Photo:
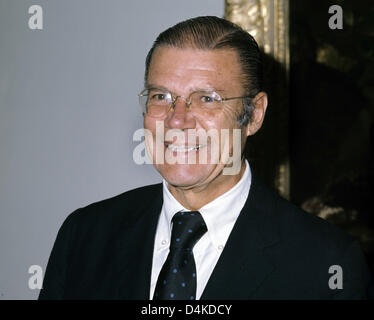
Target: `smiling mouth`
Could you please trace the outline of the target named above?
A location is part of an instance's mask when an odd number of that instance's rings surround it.
[[[203,145],[187,146],[181,145],[177,146],[172,144],[165,143],[166,148],[174,152],[181,152],[181,153],[185,152],[196,151],[201,149],[205,147],[207,145]]]

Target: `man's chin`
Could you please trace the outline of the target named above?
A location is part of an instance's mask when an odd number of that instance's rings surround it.
[[[204,165],[180,164],[176,164],[172,165],[163,165],[157,166],[157,169],[163,178],[171,185],[176,187],[185,188],[192,187],[198,185],[199,183],[207,178],[212,170],[211,166]]]
[[[184,175],[183,177],[179,176],[178,177],[174,176],[166,175],[162,177],[168,182],[168,184],[174,187],[186,189],[192,188],[195,186],[199,185],[202,179],[203,181],[202,177],[197,177],[189,176],[185,177]]]

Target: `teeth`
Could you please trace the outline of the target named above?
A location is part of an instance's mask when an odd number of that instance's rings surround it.
[[[175,152],[188,152],[196,150],[198,150],[204,146],[200,145],[199,145],[191,147],[181,146],[167,145],[167,148],[172,151]]]

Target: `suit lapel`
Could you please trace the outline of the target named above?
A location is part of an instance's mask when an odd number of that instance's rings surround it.
[[[149,295],[152,263],[153,255],[154,241],[159,215],[161,211],[163,199],[162,194],[162,185],[160,184],[154,195],[153,199],[145,199],[144,203],[135,208],[131,216],[126,215],[126,220],[120,229],[122,233],[118,242],[115,265],[117,278],[116,277],[118,291],[117,295],[119,299],[130,300],[145,300],[149,299]]]
[[[267,249],[279,241],[275,210],[276,198],[253,176],[249,194],[246,203],[241,212],[228,239],[227,243],[202,295],[201,299],[209,299],[213,300],[228,299],[245,299],[254,298],[256,289],[258,289],[269,274],[275,270],[275,266]]]

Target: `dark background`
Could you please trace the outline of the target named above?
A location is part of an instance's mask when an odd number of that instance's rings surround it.
[[[318,214],[347,230],[350,234],[359,239],[366,254],[373,274],[374,270],[373,256],[374,252],[373,180],[374,174],[374,45],[374,3],[368,0],[320,1],[305,1],[290,0],[290,50],[291,54],[289,99],[290,105],[289,131],[291,171],[291,200],[311,213]],[[329,13],[327,8],[336,3],[342,7],[344,20],[343,30],[331,30],[328,26]]]
[[[355,238],[359,240],[374,276],[374,181],[374,2],[367,0],[322,1],[302,0],[290,0],[290,66],[288,78],[284,69],[269,56],[264,55],[264,89],[269,93],[269,105],[263,127],[247,144],[246,155],[254,169],[267,184],[278,190],[277,167],[288,158],[290,165],[290,200],[307,211],[328,220],[344,229]],[[343,30],[329,28],[328,22],[331,16],[328,12],[330,5],[340,5],[343,10]]]

